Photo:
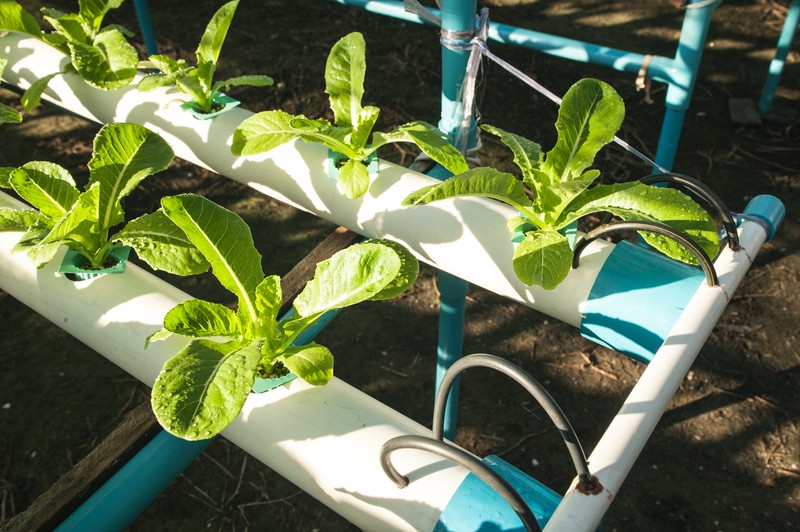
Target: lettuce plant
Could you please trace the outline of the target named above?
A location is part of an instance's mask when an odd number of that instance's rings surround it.
[[[574,253],[563,231],[584,216],[599,212],[608,212],[623,219],[662,222],[690,236],[712,257],[719,247],[716,225],[708,213],[686,195],[676,190],[649,186],[636,182],[592,185],[601,172],[590,168],[598,151],[612,140],[624,117],[624,104],[612,87],[598,80],[584,79],[572,86],[564,97],[556,123],[558,138],[555,146],[545,154],[537,143],[495,127],[483,126],[484,130],[496,135],[513,153],[515,164],[521,169],[521,181],[511,174],[485,167],[472,169],[442,183],[423,188],[406,197],[403,205],[418,205],[460,196],[484,196],[506,203],[519,211],[520,215],[509,222],[511,232],[522,228],[525,237],[514,250],[513,264],[515,274],[526,284],[553,289],[568,275]],[[688,263],[697,263],[689,251],[665,237],[643,231],[642,237],[654,247],[669,256]]]
[[[246,75],[234,77],[223,81],[214,81],[213,79],[220,52],[238,4],[238,0],[234,0],[223,5],[214,15],[207,26],[196,51],[196,66],[189,66],[184,59],[177,60],[161,55],[153,55],[149,57],[149,63],[160,71],[145,77],[138,84],[138,90],[145,91],[164,86],[176,85],[179,90],[190,96],[195,110],[202,113],[211,113],[215,107],[215,98],[222,91],[234,86],[270,86],[274,81],[267,75]]]
[[[131,221],[112,234],[125,219],[121,202],[143,179],[166,168],[173,158],[173,151],[160,136],[137,124],[117,123],[104,126],[94,139],[94,151],[88,166],[91,175],[83,193],[76,187],[74,178],[66,169],[56,163],[41,161],[29,162],[18,168],[0,168],[0,187],[10,188],[35,209],[0,209],[0,231],[25,231],[14,251],[24,251],[39,269],[52,260],[61,244],[85,256],[90,269],[105,269],[109,251],[116,245],[129,245],[146,262],[154,268],[181,275],[199,273],[208,269],[209,264],[174,223],[159,210]]]
[[[35,18],[27,12],[15,1],[0,0],[0,31],[13,31],[29,34],[40,39],[70,56],[71,63],[67,70],[73,69],[90,85],[103,90],[119,89],[129,84],[137,73],[138,53],[126,39],[133,35],[119,25],[102,26],[105,15],[112,9],[119,7],[124,0],[79,0],[79,11],[75,13],[66,13],[50,8],[42,8],[43,17],[53,28],[53,32],[43,32]],[[42,93],[52,78],[65,72],[57,72],[36,80],[23,94],[22,101],[25,110],[29,111],[38,105]]]
[[[294,116],[279,110],[261,112],[243,121],[233,134],[232,152],[236,155],[251,155],[267,151],[296,138],[311,142],[318,142],[347,157],[339,168],[338,189],[349,198],[358,198],[366,192],[370,178],[365,161],[379,148],[389,143],[406,142],[414,143],[429,157],[453,173],[461,173],[468,169],[463,157],[449,142],[445,134],[428,123],[417,121],[402,125],[387,133],[371,133],[381,110],[373,106],[362,106],[366,66],[364,38],[360,33],[354,32],[344,37],[334,45],[327,60],[325,72],[326,88],[334,118],[334,125],[324,119],[312,120],[302,115]]]
[[[0,104],[0,124],[13,123],[20,123],[22,120],[22,115],[12,107],[4,104]],[[7,63],[7,59],[0,57],[0,77],[1,77]]]
[[[193,338],[188,345],[166,362],[152,389],[152,404],[157,418],[168,432],[188,440],[207,439],[222,431],[239,413],[257,377],[277,377],[292,372],[312,385],[325,385],[333,376],[333,356],[327,348],[314,342],[298,347],[294,341],[325,312],[350,306],[366,300],[388,299],[397,296],[413,284],[418,272],[418,261],[401,245],[383,240],[367,241],[343,250],[317,265],[314,277],[294,301],[291,318],[279,322],[278,311],[282,304],[281,280],[275,275],[265,277],[261,267],[261,257],[255,248],[249,228],[240,217],[200,196],[190,194],[164,198],[161,205],[166,215],[181,228],[211,264],[214,276],[238,298],[238,310],[204,300],[189,300],[178,305],[166,313],[162,330],[152,335],[147,341],[161,340],[173,333]]]

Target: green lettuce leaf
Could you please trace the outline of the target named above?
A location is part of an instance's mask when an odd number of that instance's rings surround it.
[[[50,81],[56,76],[60,74],[60,72],[56,72],[37,79],[25,90],[21,98],[21,102],[25,111],[29,112],[37,106],[39,105],[43,93]]]
[[[193,299],[179,304],[168,311],[164,319],[164,328],[172,333],[193,337],[199,337],[218,336],[235,338],[241,336],[243,331],[239,320],[235,312],[224,305],[201,300]]]
[[[261,112],[247,118],[235,129],[231,149],[233,155],[252,155],[269,151],[300,136],[299,132],[292,124],[293,120],[306,117],[301,116],[297,117],[279,110]]]
[[[102,127],[94,139],[94,153],[88,165],[90,170],[90,184],[98,183],[100,187],[98,218],[100,229],[109,228],[123,221],[124,215],[120,200],[127,195],[145,178],[167,168],[174,156],[172,149],[160,136],[140,125],[128,123],[112,123]]]
[[[147,214],[131,221],[114,235],[113,240],[133,248],[141,259],[155,269],[182,276],[199,274],[209,270],[210,264],[184,233],[161,209],[153,213]]]
[[[380,244],[366,242],[338,253],[329,259],[318,264],[313,278],[296,298],[293,305],[297,317],[308,317],[318,315],[330,310],[347,307],[369,299],[382,291],[387,285],[393,281],[401,270],[401,258],[392,249]]]
[[[279,359],[290,371],[310,384],[320,386],[328,383],[333,376],[334,357],[327,347],[312,342],[308,345],[288,348]]]
[[[417,278],[419,273],[419,263],[416,257],[404,245],[388,239],[370,239],[366,243],[377,243],[389,247],[397,254],[401,261],[400,270],[393,280],[389,283],[379,292],[370,298],[372,300],[381,300],[392,299],[398,297],[413,285]]]
[[[612,141],[622,122],[625,110],[623,101],[611,86],[598,80],[587,78],[577,82],[568,90],[563,99],[556,124],[558,139],[554,148],[547,153],[542,168],[551,178],[553,183],[571,180],[581,175],[585,169],[592,164],[596,155],[602,147]]]
[[[566,237],[557,231],[532,231],[525,234],[525,238],[515,249],[513,260],[513,269],[520,280],[527,285],[537,285],[549,290],[554,288],[565,279],[570,270],[573,254]]]
[[[256,251],[249,227],[239,216],[203,197],[196,195],[187,194],[162,198],[162,207],[169,218],[182,229],[190,240],[210,263],[214,274],[221,284],[238,297],[240,318],[248,323],[255,323],[258,315],[255,301],[257,288],[264,278],[260,254]]]
[[[487,124],[481,126],[482,129],[496,136],[512,151],[514,163],[519,167],[522,173],[524,183],[530,187],[538,198],[542,193],[542,188],[549,183],[536,180],[534,170],[539,169],[543,160],[543,152],[539,144],[516,134],[508,132],[496,127]]]
[[[364,81],[366,69],[365,52],[366,45],[363,36],[357,32],[353,32],[339,40],[332,48],[328,57],[325,70],[326,92],[329,96],[331,110],[333,111],[336,125],[340,127],[357,129],[362,109],[361,103],[364,92]]]
[[[41,29],[35,17],[30,14],[16,1],[5,1],[0,1],[0,31],[11,31],[33,35],[37,37],[41,35]]]
[[[238,416],[253,384],[257,367],[261,357],[260,340],[247,343],[233,341],[222,343],[206,340],[195,340],[166,362],[154,385],[152,392],[152,406],[159,423],[171,434],[187,440],[201,440],[210,438],[222,431]]]
[[[124,35],[117,30],[107,30],[97,35],[92,44],[86,44],[79,42],[69,42],[73,66],[84,80],[91,85],[102,90],[112,90],[122,88],[130,84],[137,72],[138,58],[137,52],[127,41]]]
[[[337,182],[337,189],[346,196],[351,199],[359,198],[365,194],[369,186],[370,180],[368,168],[360,161],[350,157],[339,170]]]
[[[45,216],[54,221],[64,217],[77,200],[80,194],[71,175],[66,169],[55,163],[40,161],[33,161],[26,164],[12,172],[10,183],[16,193],[24,200],[36,208]]]

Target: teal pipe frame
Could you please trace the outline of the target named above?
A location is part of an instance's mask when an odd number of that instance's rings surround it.
[[[668,83],[666,98],[666,108],[659,139],[655,162],[667,170],[672,169],[685,116],[691,100],[713,12],[722,0],[718,1],[696,9],[686,9],[675,58],[671,62],[672,76]]]
[[[780,81],[784,65],[793,41],[800,17],[800,0],[793,0],[788,12],[777,43],[776,52],[770,64],[767,77],[762,91],[762,95],[758,105],[759,112],[766,115],[772,108],[774,96]]]
[[[685,114],[691,99],[708,30],[714,10],[723,0],[719,0],[696,8],[687,7],[685,14],[675,57],[651,56],[646,75],[654,80],[668,85],[665,114],[661,129],[655,162],[665,169],[672,169]],[[584,42],[499,23],[490,23],[488,38],[493,41],[520,46],[565,59],[594,64],[633,74],[638,73],[647,60],[647,55]],[[402,2],[391,0],[331,0],[337,3],[359,7],[367,11],[412,22],[428,24],[428,21],[404,11]],[[451,18],[436,10],[430,9],[434,15]],[[455,64],[443,62],[443,69]],[[474,4],[473,0],[466,0],[465,4]],[[448,2],[443,2],[442,7],[449,6]],[[449,0],[460,4],[458,0]]]
[[[437,285],[440,295],[439,331],[438,335],[436,387],[437,392],[447,369],[462,356],[466,299],[470,284],[445,272],[438,272]],[[454,140],[461,121],[459,96],[465,75],[470,54],[469,50],[453,50],[442,45],[441,120],[438,127]],[[443,31],[448,33],[457,32],[467,35],[475,30],[477,5],[476,0],[442,0],[441,22]],[[444,421],[444,436],[451,440],[455,438],[457,421],[457,406],[459,386],[456,382],[448,398],[448,413]],[[477,140],[471,134],[467,146],[468,150],[475,147]],[[471,38],[467,36],[463,39],[465,45]],[[470,124],[470,131],[474,130],[474,124]]]

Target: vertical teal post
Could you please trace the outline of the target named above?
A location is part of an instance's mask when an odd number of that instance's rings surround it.
[[[437,390],[445,372],[462,354],[466,294],[469,288],[468,282],[444,272],[439,272],[437,281],[440,297],[439,333],[437,356]],[[454,139],[461,119],[458,103],[458,97],[464,78],[469,57],[469,50],[454,50],[442,45],[442,84],[440,129]],[[443,33],[474,31],[476,26],[476,0],[443,0],[441,4],[442,24]],[[444,437],[454,439],[456,428],[456,412],[458,396],[458,383],[454,383],[447,403],[446,416],[444,422]],[[475,141],[470,139],[469,147],[474,147]],[[463,44],[467,44],[471,37],[465,37]]]
[[[158,54],[158,47],[152,22],[149,12],[148,4],[147,0],[134,0],[134,5],[137,18],[140,28],[146,51],[148,56]]]
[[[655,161],[659,165],[667,169],[672,168],[683,123],[693,92],[712,15],[715,9],[722,1],[720,0],[693,10],[690,5],[685,14],[673,66],[676,71],[673,82],[669,84],[666,96],[666,109],[659,140]]]
[[[762,114],[766,114],[771,110],[774,96],[780,80],[785,62],[793,40],[800,18],[800,0],[793,0],[788,12],[780,35],[778,41],[775,55],[770,64],[768,73],[758,106],[759,110]]]

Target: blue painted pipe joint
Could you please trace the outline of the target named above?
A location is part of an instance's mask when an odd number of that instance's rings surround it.
[[[644,246],[638,246],[625,241],[617,244],[600,271],[585,304],[580,329],[584,337],[648,364],[662,345],[676,322],[703,281],[705,276],[700,269],[670,259]],[[764,226],[768,239],[772,238],[785,217],[785,207],[781,201],[771,195],[759,195],[750,201],[744,211],[744,218],[755,219]]]
[[[630,356],[644,363],[649,363],[663,344],[674,325],[705,278],[704,273],[698,268],[678,262],[645,247],[623,241],[616,245],[601,269],[591,290],[584,308],[580,329],[583,336],[599,344]]]
[[[768,230],[767,240],[771,240],[775,234],[785,217],[786,211],[784,204],[778,199],[770,195],[759,195],[750,200],[744,210],[744,214],[750,216],[758,218],[765,223]]]
[[[441,515],[434,532],[455,531],[523,531],[524,527],[522,521],[509,504],[499,494],[473,473],[469,473],[465,478]],[[561,496],[543,484],[523,473],[510,464],[495,456],[487,456],[482,462],[501,475],[520,495],[532,511],[541,528],[545,526],[561,500]]]

